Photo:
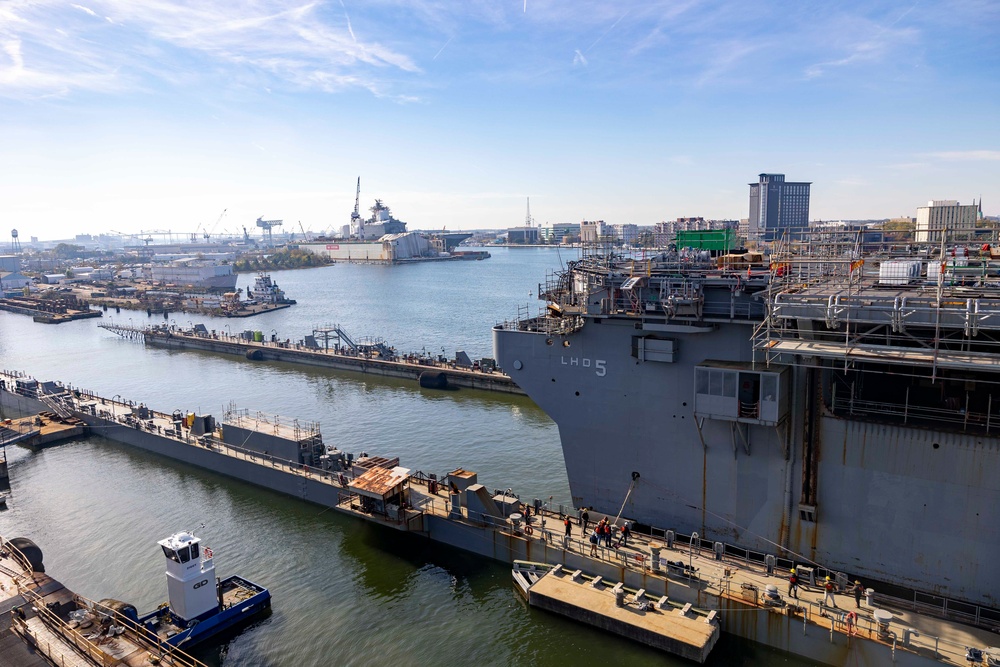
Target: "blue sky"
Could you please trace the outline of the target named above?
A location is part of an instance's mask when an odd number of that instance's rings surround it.
[[[337,0],[333,2],[128,0],[63,2],[7,0],[0,5],[0,217],[24,237],[58,238],[80,233],[209,227],[228,209],[217,231],[252,225],[257,216],[280,218],[315,232],[348,223],[358,175],[362,180],[362,207],[381,197],[412,228],[499,228],[523,224],[527,196],[536,224],[591,219],[648,224],[681,216],[747,217],[749,184],[762,171],[813,182],[811,220],[911,215],[929,199],[983,200],[986,214],[1000,213],[1000,3],[989,0],[945,2],[781,2],[619,1]]]

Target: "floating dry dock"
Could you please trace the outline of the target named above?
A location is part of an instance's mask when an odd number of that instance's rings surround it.
[[[658,604],[665,595],[670,606],[716,615],[720,630],[828,665],[885,666],[967,665],[968,646],[982,651],[998,644],[996,610],[983,607],[931,605],[874,591],[857,610],[848,596],[838,595],[839,608],[824,608],[819,580],[827,574],[846,585],[845,574],[824,570],[821,565],[798,562],[803,588],[797,600],[784,596],[790,560],[651,526],[637,530],[627,546],[616,548],[592,547],[574,519],[571,536],[565,537],[559,508],[542,508],[527,526],[513,519],[525,506],[514,494],[485,488],[473,471],[457,470],[439,478],[400,467],[398,458],[352,457],[325,446],[318,426],[231,411],[218,423],[208,415],[170,414],[50,383],[37,383],[35,398],[0,389],[0,406],[39,412],[49,403],[58,403],[105,437],[340,511],[382,526],[512,564],[518,560],[562,566],[564,573],[578,570],[636,591]],[[15,378],[26,388],[31,382],[22,374],[0,374],[8,387]],[[45,388],[54,386],[58,393],[46,394]],[[568,605],[572,595],[558,598]]]
[[[387,377],[415,380],[427,387],[426,378],[431,376],[439,383],[443,377],[445,386],[449,386],[523,395],[523,391],[503,372],[431,363],[427,360],[407,356],[390,360],[376,356],[282,340],[257,340],[216,331],[208,331],[201,325],[188,329],[170,326],[137,327],[103,323],[101,327],[126,338],[142,340],[146,345],[182,350],[197,350],[234,355],[257,361],[274,361],[331,368]]]

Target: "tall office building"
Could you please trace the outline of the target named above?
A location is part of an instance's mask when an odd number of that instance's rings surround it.
[[[811,182],[786,182],[783,174],[759,174],[759,183],[750,183],[750,203],[748,233],[748,238],[771,240],[779,237],[784,230],[803,230],[808,227],[810,190]]]

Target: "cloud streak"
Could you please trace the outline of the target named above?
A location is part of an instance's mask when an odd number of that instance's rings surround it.
[[[99,87],[107,90],[109,83],[131,88],[148,75],[168,81],[197,79],[233,67],[245,76],[258,77],[269,84],[334,92],[352,87],[391,97],[391,80],[396,74],[419,75],[421,70],[408,55],[377,41],[359,40],[342,1],[343,21],[337,22],[318,3],[292,4],[278,0],[252,0],[243,4],[217,0],[178,2],[163,0],[100,0],[87,6],[45,0],[16,3],[0,12],[0,39],[9,62],[0,63],[0,80],[6,84],[0,95],[65,94],[75,89]],[[89,19],[103,17],[104,21],[96,24]]]
[[[969,150],[967,151],[947,151],[927,153],[923,156],[949,161],[1000,161],[1000,150]]]

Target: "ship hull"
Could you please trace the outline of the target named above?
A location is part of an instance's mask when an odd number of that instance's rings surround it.
[[[494,329],[495,357],[508,374],[558,424],[574,505],[631,518],[644,524],[729,543],[803,563],[811,561],[828,570],[988,606],[997,607],[1000,577],[981,555],[1000,548],[1000,536],[995,530],[1000,514],[1000,442],[997,438],[851,420],[836,416],[818,399],[811,414],[804,403],[816,378],[803,368],[788,369],[790,411],[786,420],[776,425],[744,424],[695,417],[695,367],[711,359],[750,364],[752,324],[727,322],[672,331],[676,352],[670,364],[637,360],[632,337],[644,334],[634,318],[590,318],[574,333],[555,335],[498,327]],[[804,483],[813,486],[812,516],[801,513]],[[811,443],[813,459],[803,464],[804,444]]]

